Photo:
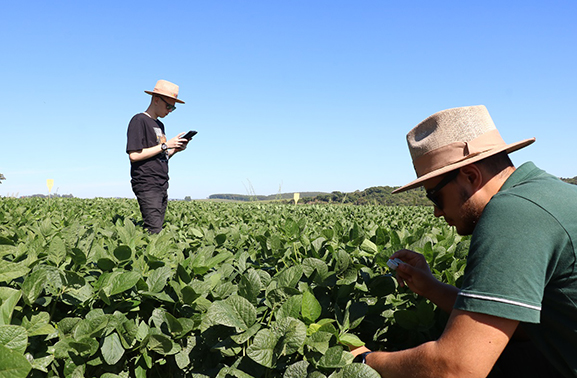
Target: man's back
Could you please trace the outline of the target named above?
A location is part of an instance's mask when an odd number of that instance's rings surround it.
[[[510,319],[519,320],[534,342],[562,373],[577,375],[577,281],[575,243],[577,235],[577,186],[567,184],[539,169],[531,163],[526,163],[516,170],[486,206],[473,234],[465,279],[454,308],[488,314]]]

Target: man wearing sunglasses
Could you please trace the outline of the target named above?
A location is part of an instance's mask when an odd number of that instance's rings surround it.
[[[189,140],[181,138],[184,132],[167,141],[164,124],[158,119],[165,117],[176,109],[175,103],[185,104],[178,97],[179,86],[165,80],[159,80],[152,91],[144,91],[152,96],[151,101],[146,111],[135,115],[131,120],[128,127],[126,152],[128,153],[131,164],[131,184],[138,201],[143,218],[144,227],[151,233],[159,233],[162,229],[168,198],[168,160],[176,153],[185,150]]]
[[[371,352],[365,346],[352,351],[385,377],[577,377],[577,186],[565,183],[528,162],[515,169],[508,154],[534,142],[534,138],[511,144],[504,143],[484,105],[445,110],[430,116],[407,134],[407,141],[418,179],[397,189],[395,193],[423,186],[434,206],[434,216],[442,217],[462,235],[472,235],[464,278],[460,289],[441,282],[433,276],[423,255],[407,250],[398,251],[390,257],[403,260],[396,268],[396,276],[400,284],[425,297],[450,314],[445,330],[439,339],[400,352]]]

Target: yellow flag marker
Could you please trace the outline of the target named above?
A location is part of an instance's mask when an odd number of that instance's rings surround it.
[[[52,188],[54,184],[54,180],[52,179],[47,179],[47,186],[50,194]]]
[[[296,205],[300,197],[300,193],[294,193],[294,199],[295,205]]]

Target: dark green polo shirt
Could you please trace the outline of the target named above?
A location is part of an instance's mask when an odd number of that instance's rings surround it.
[[[561,372],[568,376],[577,376],[577,273],[576,259],[577,231],[577,186],[565,183],[528,162],[516,169],[496,195],[489,201],[473,233],[463,284],[454,307],[461,310],[482,313],[520,321],[535,343]]]

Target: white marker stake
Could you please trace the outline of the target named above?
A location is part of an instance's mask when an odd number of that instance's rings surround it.
[[[294,193],[294,199],[295,205],[296,205],[300,197],[300,193]]]

